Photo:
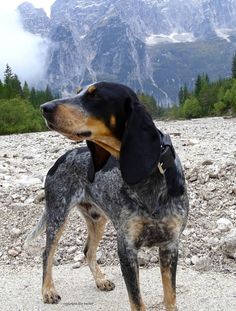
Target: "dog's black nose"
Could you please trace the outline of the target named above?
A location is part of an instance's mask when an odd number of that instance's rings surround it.
[[[42,112],[44,116],[51,114],[55,111],[56,105],[54,102],[47,102],[49,103],[42,104],[40,107]]]

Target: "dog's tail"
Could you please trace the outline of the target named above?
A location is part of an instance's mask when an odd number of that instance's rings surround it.
[[[45,231],[46,227],[46,212],[44,209],[44,211],[36,226],[32,231],[27,237],[25,241],[25,245],[26,247],[30,245],[32,241],[38,237],[41,234]]]

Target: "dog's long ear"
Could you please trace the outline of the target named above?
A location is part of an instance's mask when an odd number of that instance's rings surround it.
[[[91,154],[90,162],[88,168],[88,178],[90,182],[93,182],[95,177],[95,173],[102,169],[104,167],[108,160],[110,156],[110,153],[98,145],[93,142],[89,141],[86,141],[86,142]]]
[[[146,111],[143,105],[139,103],[131,103],[131,110],[130,115],[128,119],[127,126],[124,133],[121,146],[120,155],[120,164],[122,176],[125,181],[129,184],[135,184],[147,177],[152,173],[154,169],[157,165],[160,157],[161,148],[160,143],[160,138],[155,126],[150,115]]]

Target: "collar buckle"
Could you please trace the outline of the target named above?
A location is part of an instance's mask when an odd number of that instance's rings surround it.
[[[160,162],[159,161],[157,166],[161,174],[164,175],[164,174],[166,170],[167,169],[163,169],[162,165],[164,164]]]
[[[175,152],[169,135],[161,132],[161,139],[162,141],[161,146],[162,152],[161,150],[160,160],[157,165],[159,170],[163,176],[166,170],[167,169],[172,167],[175,166]]]

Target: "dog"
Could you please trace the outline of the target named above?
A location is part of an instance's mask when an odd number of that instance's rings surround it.
[[[146,310],[140,291],[139,279],[138,250],[143,246],[148,247],[159,246],[160,265],[164,295],[164,303],[167,311],[177,310],[176,301],[176,271],[177,267],[179,238],[186,224],[189,206],[186,185],[183,170],[178,156],[175,152],[169,137],[156,128],[151,117],[140,102],[136,94],[128,87],[121,84],[105,82],[98,82],[80,90],[76,96],[51,101],[42,105],[41,109],[48,127],[75,141],[82,141],[86,139],[87,147],[79,147],[66,153],[58,159],[47,175],[45,183],[45,193],[46,207],[36,227],[28,237],[28,242],[46,230],[46,245],[43,255],[43,278],[42,293],[44,303],[58,303],[61,298],[55,290],[52,275],[53,257],[63,230],[68,214],[73,207],[77,206],[85,219],[88,230],[88,236],[84,250],[85,256],[97,287],[101,290],[108,291],[113,290],[115,286],[105,275],[101,270],[96,260],[96,251],[109,218],[117,232],[118,253],[122,272],[128,292],[131,311],[142,311]]]

